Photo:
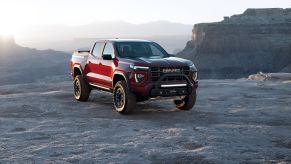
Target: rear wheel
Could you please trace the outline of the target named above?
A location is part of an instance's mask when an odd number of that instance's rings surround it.
[[[174,102],[177,108],[181,110],[188,110],[192,109],[195,104],[196,100],[196,91],[194,91],[189,95],[185,96],[183,99],[179,100],[174,100]]]
[[[74,95],[76,100],[81,101],[87,101],[89,97],[91,89],[90,88],[86,81],[85,81],[81,75],[77,75],[74,80]]]
[[[119,81],[115,84],[113,92],[113,101],[115,108],[116,111],[122,114],[127,114],[133,111],[136,105],[136,98],[135,94],[132,93],[126,84],[126,82],[122,80],[123,81]]]

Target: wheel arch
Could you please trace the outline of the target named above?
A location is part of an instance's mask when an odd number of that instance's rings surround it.
[[[73,77],[77,77],[75,76],[79,75],[83,76],[83,71],[81,66],[76,64],[75,66],[74,64],[73,71]]]
[[[112,88],[114,88],[115,85],[118,81],[123,80],[125,81],[127,86],[128,86],[129,89],[131,89],[128,78],[127,77],[123,72],[115,72],[113,76],[112,84]]]

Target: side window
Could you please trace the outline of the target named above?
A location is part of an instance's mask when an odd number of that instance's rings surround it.
[[[112,44],[113,43],[106,43],[103,53],[104,54],[111,54],[113,58],[115,56],[114,53],[114,48]]]
[[[96,57],[101,57],[101,56],[105,43],[99,43],[97,42],[94,47],[93,50],[92,54],[93,53],[92,55]]]

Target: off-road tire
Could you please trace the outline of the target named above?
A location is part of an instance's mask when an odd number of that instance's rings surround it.
[[[89,97],[91,90],[90,86],[88,84],[81,75],[77,75],[74,80],[74,95],[76,100],[81,101],[87,101]]]
[[[119,81],[115,84],[113,92],[113,100],[114,106],[116,111],[122,114],[127,114],[132,112],[136,106],[136,98],[135,94],[131,92],[125,81],[121,80],[123,81]],[[119,98],[124,100],[117,101],[119,100]],[[123,99],[122,97],[123,95]]]
[[[196,91],[194,91],[189,95],[185,96],[182,100],[174,100],[174,102],[177,108],[181,110],[188,110],[192,109],[196,102]]]

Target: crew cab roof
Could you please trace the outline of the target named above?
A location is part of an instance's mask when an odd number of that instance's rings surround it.
[[[101,39],[103,40],[98,40],[95,42],[109,42],[107,41],[112,42],[153,42],[149,40],[137,39]]]

